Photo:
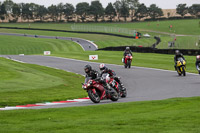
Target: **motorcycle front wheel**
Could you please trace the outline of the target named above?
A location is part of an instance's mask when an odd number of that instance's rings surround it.
[[[97,93],[96,91],[95,95],[92,90],[88,90],[88,95],[92,102],[97,103],[101,102],[100,101],[100,98],[98,94]]]
[[[185,66],[182,66],[183,76],[186,76]]]
[[[109,98],[113,101],[117,101],[119,98],[119,96],[116,90],[114,88],[112,91],[111,98]]]
[[[131,61],[129,59],[127,62],[127,65],[130,69],[131,67]]]

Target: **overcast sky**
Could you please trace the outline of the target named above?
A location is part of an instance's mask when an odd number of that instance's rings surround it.
[[[191,6],[193,4],[200,4],[200,0],[139,0],[140,3],[144,3],[148,8],[150,6],[148,5],[155,4],[159,7],[163,9],[175,9],[178,4],[186,3],[188,5],[186,6]],[[51,5],[52,4],[56,5],[61,2],[64,3],[70,3],[74,5],[75,7],[76,5],[76,4],[81,2],[85,2],[92,3],[90,2],[94,0],[11,0],[16,3],[22,3],[20,2],[27,3],[32,3],[30,2],[35,3],[41,5],[45,5],[47,7]],[[109,2],[113,3],[117,0],[100,0],[100,1],[105,8]],[[0,0],[0,1],[4,1],[5,0]]]

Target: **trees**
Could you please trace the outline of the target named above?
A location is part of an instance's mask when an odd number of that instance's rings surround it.
[[[33,13],[30,9],[30,4],[25,3],[27,4],[23,3],[21,3],[22,10],[22,14],[21,14],[23,19],[25,20],[29,19],[28,20],[29,23],[29,20],[33,18]]]
[[[12,8],[13,4],[14,4],[12,0],[5,0],[3,3],[5,7],[5,10],[6,12],[4,16],[5,18],[10,16],[8,15],[11,14],[12,10]]]
[[[139,19],[140,21],[140,19],[148,16],[148,10],[144,3],[140,4],[139,4],[138,8],[135,13],[136,19]]]
[[[188,11],[188,7],[186,7],[186,4],[179,4],[178,6],[177,4],[176,13],[177,13],[181,15],[183,18],[185,15],[186,13],[187,15]]]
[[[116,12],[112,4],[113,3],[109,3],[106,8],[105,11],[105,15],[106,15],[110,16],[110,20],[112,23],[112,19],[116,16]]]
[[[127,2],[128,2],[131,13],[131,21],[133,21],[134,13],[135,12],[136,12],[138,8],[140,3],[139,4],[139,0],[127,0]]]
[[[2,21],[2,23],[4,19],[5,21],[5,17],[7,13],[6,10],[4,2],[3,4],[0,4],[0,18]]]
[[[79,14],[83,23],[84,21],[85,20],[87,15],[89,14],[89,10],[90,8],[89,3],[85,2],[81,2],[83,3],[78,3],[76,6],[76,13],[78,16]]]
[[[94,16],[95,22],[97,22],[99,17],[103,16],[104,14],[104,10],[101,3],[98,1],[92,1],[90,6],[89,13]]]
[[[125,23],[127,21],[127,17],[129,17],[129,6],[127,1],[125,0],[121,0],[120,16],[123,17],[124,17]]]
[[[190,14],[195,16],[196,18],[200,17],[200,4],[194,4],[190,7],[189,8],[189,12]]]
[[[40,21],[42,21],[46,18],[45,17],[48,13],[48,11],[46,7],[39,5],[38,9],[37,10],[36,17],[40,19]]]
[[[156,4],[154,4],[150,5],[150,7],[148,8],[148,12],[149,16],[153,19],[157,19],[155,18],[159,17],[163,16],[163,12],[161,8],[157,7]]]
[[[51,17],[51,19],[55,22],[57,22],[59,13],[58,14],[57,6],[52,4],[52,5],[48,7],[48,13]]]
[[[73,5],[68,3],[67,2],[64,6],[64,11],[63,9],[65,17],[67,20],[68,22],[70,17],[72,14],[73,16],[74,10],[75,10]]]
[[[121,2],[118,0],[113,4],[118,17],[118,21],[120,21],[120,14]]]
[[[126,20],[128,16],[129,18],[129,4],[127,0],[120,0],[122,1],[117,0],[114,4],[114,7],[117,12],[118,16],[118,20],[120,21],[120,17],[124,17],[124,20],[126,21],[128,20]]]
[[[57,6],[57,10],[59,15],[60,21],[62,20],[62,16],[64,11],[64,7],[63,3],[59,3]]]
[[[17,22],[18,19],[21,14],[20,5],[19,5],[15,3],[14,4],[12,8],[12,14],[11,14],[14,19],[14,22]]]

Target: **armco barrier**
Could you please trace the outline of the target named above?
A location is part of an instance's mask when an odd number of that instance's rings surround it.
[[[47,31],[62,32],[77,33],[92,34],[94,34],[107,35],[121,37],[125,38],[129,38],[136,39],[132,36],[121,35],[117,34],[109,33],[95,32],[90,32],[76,31],[72,31],[62,30],[48,29],[33,28],[26,28],[12,27],[0,27],[0,28],[9,29],[13,29],[28,30],[34,30]]]
[[[132,52],[148,53],[153,53],[168,54],[174,54],[176,49],[159,49],[148,47],[143,47],[129,46]],[[183,53],[185,55],[196,55],[200,54],[200,50],[194,49],[180,49],[181,53]],[[123,51],[125,50],[127,46],[122,46],[118,47],[109,47],[98,49],[99,50],[114,51]]]

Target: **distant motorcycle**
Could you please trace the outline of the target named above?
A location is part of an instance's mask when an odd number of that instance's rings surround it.
[[[132,56],[131,54],[127,54],[129,55],[125,56],[124,65],[125,68],[128,68],[126,67],[131,68]]]
[[[176,69],[179,76],[184,75],[182,76],[186,76],[186,61],[181,57],[179,58],[178,59],[176,66],[177,69]]]
[[[109,99],[113,101],[117,101],[119,98],[118,94],[115,89],[114,89],[110,87],[108,92],[106,94],[106,92],[102,83],[99,82],[91,79],[89,78],[87,78],[85,84],[82,84],[82,88],[87,91],[88,95],[92,102],[97,103],[101,102],[100,101],[100,100]],[[101,81],[108,82],[109,78],[108,76],[110,75],[107,74],[103,74],[105,75],[102,75]]]

